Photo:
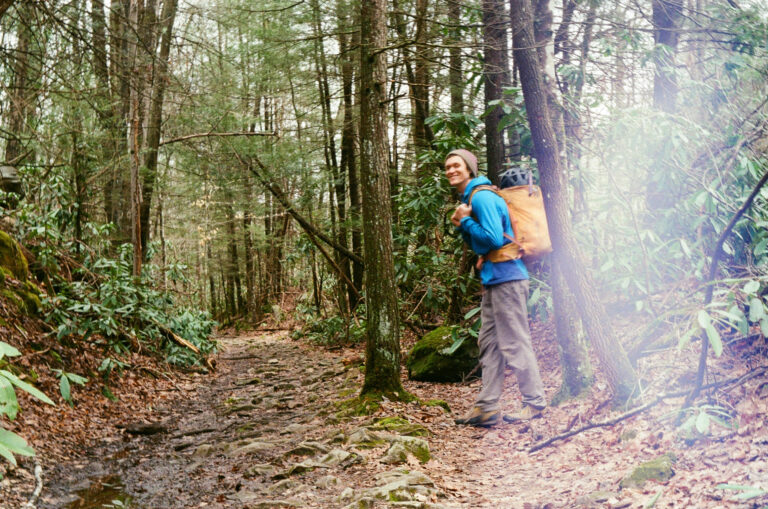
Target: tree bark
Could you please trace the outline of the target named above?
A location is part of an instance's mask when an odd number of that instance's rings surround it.
[[[29,156],[22,140],[29,135],[30,125],[35,109],[35,103],[38,91],[36,83],[40,77],[43,56],[41,47],[35,43],[35,35],[33,31],[33,23],[35,16],[35,4],[30,2],[23,2],[17,9],[19,19],[18,24],[16,49],[14,53],[13,71],[9,93],[6,122],[7,130],[10,136],[6,144],[5,159],[6,164],[15,165],[22,164]]]
[[[593,378],[591,365],[588,354],[586,339],[581,332],[575,300],[569,291],[564,276],[560,257],[553,256],[550,277],[553,300],[555,327],[563,371],[563,381],[560,389],[553,399],[554,404],[570,397],[579,395],[591,385]],[[566,143],[563,121],[563,109],[559,100],[556,85],[554,53],[552,0],[537,0],[535,11],[534,32],[538,55],[542,71],[543,83],[547,98],[547,109],[550,121],[556,133],[558,158],[561,163]],[[565,230],[572,231],[572,226],[570,213],[563,217]],[[558,32],[567,35],[567,28]],[[562,172],[567,168],[562,166]],[[564,206],[569,209],[567,202]]]
[[[494,185],[499,185],[499,175],[503,170],[504,156],[503,132],[498,128],[504,113],[500,105],[490,107],[491,102],[501,100],[504,82],[509,80],[506,76],[508,67],[506,60],[507,47],[506,18],[504,3],[500,0],[482,0],[483,14],[484,60],[483,70],[484,76],[484,93],[486,109],[485,118],[485,130],[487,161],[487,171],[488,177]]]
[[[162,31],[159,53],[156,60],[156,71],[153,76],[150,89],[151,99],[147,127],[145,133],[144,162],[142,186],[141,223],[141,241],[142,251],[146,256],[149,237],[149,219],[153,194],[157,176],[158,152],[161,134],[163,104],[166,86],[169,80],[168,73],[168,67],[173,27],[177,9],[177,0],[165,0],[160,20]]]
[[[341,28],[347,24],[348,20],[346,15],[342,10],[341,1],[338,5],[339,27],[339,46],[341,58],[341,68],[343,103],[343,124],[342,129],[340,170],[342,175],[345,175],[348,182],[350,200],[348,218],[351,226],[352,251],[360,255],[362,245],[359,224],[360,209],[355,147],[355,124],[353,106],[353,91],[354,67],[351,50],[348,38]],[[352,260],[352,271],[350,276],[355,287],[362,288],[363,280],[363,271],[362,264]],[[354,298],[355,293],[351,288],[348,293],[348,298],[352,309],[356,308],[357,302]]]
[[[450,34],[447,42],[449,46],[449,83],[451,102],[451,113],[460,114],[464,113],[464,85],[460,42],[462,38],[461,21],[461,11],[463,0],[448,0],[448,18],[453,25],[450,29]]]
[[[560,267],[576,300],[584,327],[596,350],[615,397],[616,401],[627,401],[637,390],[637,378],[623,348],[613,334],[608,317],[596,291],[590,273],[585,270],[580,249],[568,225],[568,212],[565,180],[555,135],[547,109],[547,97],[536,52],[533,31],[533,14],[530,0],[511,0],[515,55],[518,66],[539,169],[556,260]]]
[[[680,23],[682,18],[683,0],[652,0],[652,18],[654,29],[654,41],[656,45],[654,52],[654,62],[655,66],[653,95],[654,107],[667,113],[674,113],[676,110],[677,82],[675,74],[675,64],[678,45]]]
[[[360,128],[361,151],[360,155],[363,205],[363,219],[367,321],[366,326],[366,374],[361,396],[384,394],[400,400],[404,393],[400,379],[399,319],[392,247],[390,199],[386,116],[387,110],[387,64],[384,52],[387,42],[386,29],[386,0],[369,0],[361,3],[361,81]]]

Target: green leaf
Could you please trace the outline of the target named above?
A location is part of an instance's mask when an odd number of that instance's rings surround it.
[[[72,373],[64,373],[65,376],[73,383],[80,385],[86,385],[84,384],[88,382],[88,379],[79,375]]]
[[[16,418],[19,407],[17,398],[13,387],[10,382],[0,375],[0,414],[5,414],[10,420],[14,420]]]
[[[452,355],[457,349],[461,347],[461,346],[465,340],[465,337],[462,337],[457,340],[455,340],[451,346],[440,350],[440,353],[444,355]]]
[[[696,419],[695,425],[698,432],[702,434],[706,434],[709,429],[709,415],[705,412],[701,411]]]
[[[686,242],[682,237],[680,240],[680,244],[683,251],[687,258],[691,258],[692,254]]]
[[[765,314],[762,301],[760,298],[754,297],[749,301],[749,320],[754,323],[760,320]]]
[[[4,457],[15,466],[17,464],[13,455],[13,453],[24,456],[34,456],[35,452],[27,443],[23,438],[16,434],[0,427],[0,456]]]
[[[760,325],[761,331],[764,336],[768,337],[768,317],[763,317],[760,321]]]
[[[655,506],[656,503],[659,499],[663,492],[663,489],[661,489],[644,505],[644,509],[649,509]]]
[[[755,294],[759,288],[760,286],[759,282],[755,280],[751,280],[745,284],[743,288],[743,291],[748,294]]]
[[[481,307],[476,307],[471,310],[465,314],[464,319],[465,320],[467,320],[471,318],[481,311]]]
[[[705,329],[705,330],[714,353],[718,357],[722,354],[723,346],[721,338],[717,330],[711,325]]]
[[[10,345],[4,342],[0,341],[0,360],[4,357],[11,357],[20,356],[21,354],[17,349]]]
[[[5,370],[0,370],[0,376],[4,377],[14,385],[19,388],[45,403],[55,406],[55,404],[49,397],[33,386],[21,380],[11,373]]]
[[[71,404],[71,393],[70,384],[69,380],[67,376],[60,376],[60,392],[64,400]]]
[[[707,311],[701,309],[698,313],[697,318],[698,322],[702,329],[706,329],[711,326],[711,318]]]

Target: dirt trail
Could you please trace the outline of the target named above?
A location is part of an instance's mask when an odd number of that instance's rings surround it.
[[[437,406],[386,402],[375,416],[338,419],[336,403],[355,395],[363,379],[358,365],[339,354],[288,339],[285,334],[252,334],[224,338],[217,374],[186,382],[187,397],[155,410],[157,426],[125,430],[119,439],[105,441],[74,463],[60,465],[47,473],[47,485],[38,508],[131,507],[135,508],[398,507],[525,508],[550,507],[642,507],[660,493],[655,507],[740,507],[714,486],[720,482],[768,478],[767,429],[762,422],[751,424],[751,435],[728,434],[719,441],[687,447],[654,419],[628,422],[610,429],[590,431],[530,456],[526,450],[538,437],[555,435],[577,417],[596,412],[601,395],[550,410],[545,418],[530,425],[504,425],[488,430],[454,426],[452,414]],[[651,482],[642,488],[619,490],[619,482],[636,464],[668,452],[676,453],[675,476],[665,486]],[[425,384],[406,382],[406,388],[424,400],[441,397],[459,414],[470,405],[478,385]],[[543,363],[549,397],[557,388],[556,356],[553,363]],[[505,398],[510,403],[520,398],[511,382]],[[377,422],[379,418],[398,416],[418,426],[407,426],[401,420]],[[720,458],[702,466],[701,457]],[[722,457],[723,442],[731,447]]]

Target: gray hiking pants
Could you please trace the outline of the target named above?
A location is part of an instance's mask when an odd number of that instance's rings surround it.
[[[482,326],[478,338],[482,371],[482,389],[476,400],[476,406],[485,411],[497,411],[500,407],[499,401],[503,390],[506,364],[512,367],[517,379],[524,403],[538,407],[546,407],[546,400],[536,358],[532,346],[527,316],[527,298],[529,286],[529,280],[514,280],[486,287],[482,298],[481,309]]]

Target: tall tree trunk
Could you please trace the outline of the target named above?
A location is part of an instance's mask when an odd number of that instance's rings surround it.
[[[363,208],[364,253],[367,316],[366,329],[366,371],[361,396],[381,394],[400,399],[404,393],[400,379],[399,319],[392,247],[391,212],[389,206],[389,187],[386,113],[387,109],[387,65],[384,50],[387,44],[386,27],[386,0],[369,0],[361,3],[361,107],[360,111],[361,169]]]
[[[676,55],[678,46],[680,23],[682,18],[683,0],[652,0],[652,18],[654,29],[654,41],[656,45],[654,52],[654,64],[655,64],[653,97],[654,101],[654,107],[667,113],[674,113],[676,109],[677,85],[675,70]]]
[[[243,220],[244,255],[246,283],[246,314],[249,319],[254,319],[256,316],[256,288],[254,264],[254,258],[253,239],[251,230],[251,226],[253,222],[251,208],[247,205],[244,209]],[[243,177],[245,184],[245,198],[247,204],[253,203],[253,191],[250,176],[247,172]]]
[[[461,19],[461,11],[464,0],[448,0],[448,17],[452,25],[450,29],[450,34],[448,39],[449,51],[449,82],[451,102],[451,113],[456,113],[460,114],[464,112],[464,85],[460,41],[462,40]]]
[[[159,55],[157,57],[150,90],[151,98],[148,120],[145,135],[145,146],[143,147],[144,161],[142,189],[141,222],[141,241],[142,251],[146,256],[149,237],[149,220],[151,205],[157,174],[158,151],[161,134],[162,117],[165,89],[168,82],[168,67],[173,27],[177,9],[177,0],[164,0],[163,9],[159,22],[162,27]]]
[[[590,274],[584,267],[580,250],[572,232],[568,227],[568,213],[566,185],[556,139],[547,108],[547,97],[539,62],[536,52],[533,31],[533,13],[530,0],[511,0],[515,56],[519,68],[522,87],[543,188],[556,261],[561,269],[576,300],[584,327],[596,350],[615,397],[617,401],[627,401],[637,390],[637,378],[623,348],[613,334],[608,317],[596,291]]]
[[[34,114],[43,56],[41,52],[43,48],[36,41],[34,30],[34,23],[36,7],[34,3],[24,2],[16,9],[19,14],[16,49],[14,53],[13,72],[10,88],[8,92],[9,99],[5,121],[6,129],[10,136],[6,144],[5,159],[6,164],[17,165],[21,164],[28,158],[27,149],[23,141],[30,133],[30,124]]]
[[[508,81],[507,74],[508,64],[506,57],[507,50],[506,15],[503,0],[482,0],[483,11],[484,63],[484,93],[486,110],[485,117],[485,131],[487,158],[487,172],[490,179],[495,185],[499,185],[499,174],[503,171],[504,157],[503,133],[499,128],[500,123],[503,116],[503,111],[500,105],[491,106],[491,102],[501,100],[504,83]]]
[[[553,402],[557,403],[569,397],[579,395],[592,384],[592,367],[589,359],[586,339],[580,330],[575,299],[569,292],[563,274],[567,268],[561,266],[561,258],[554,255],[550,277],[553,299],[556,334],[560,352],[563,371],[563,383]],[[563,121],[563,109],[559,100],[556,84],[554,53],[552,0],[537,0],[535,12],[534,35],[542,72],[543,86],[547,96],[547,110],[557,138],[557,154],[563,154],[566,143]],[[572,227],[570,214],[564,214],[565,230],[572,231]],[[563,192],[563,198],[567,200],[567,192]],[[558,155],[558,160],[563,163],[562,156]],[[561,171],[565,171],[566,167],[561,165]],[[569,210],[568,204],[564,203],[565,209]],[[567,35],[567,28],[562,31]]]
[[[140,277],[143,258],[141,240],[141,224],[140,220],[141,198],[140,175],[140,151],[141,125],[140,114],[142,102],[141,93],[141,65],[139,61],[138,49],[140,42],[137,38],[139,32],[140,0],[131,0],[129,23],[134,32],[130,37],[130,46],[129,51],[131,66],[130,93],[130,101],[128,113],[129,130],[130,180],[130,199],[131,239],[133,247],[133,276]]]
[[[342,11],[342,2],[338,2],[339,18],[339,47],[341,58],[341,65],[343,104],[343,125],[342,129],[340,170],[349,183],[349,220],[352,224],[351,231],[352,249],[356,254],[361,255],[361,244],[359,222],[360,211],[355,146],[355,122],[354,117],[353,94],[354,66],[349,40],[340,28],[347,25],[347,16]],[[350,275],[355,287],[362,288],[363,271],[362,264],[352,261],[352,270]],[[349,287],[348,292],[348,298],[352,309],[356,308],[357,302],[354,291]]]

